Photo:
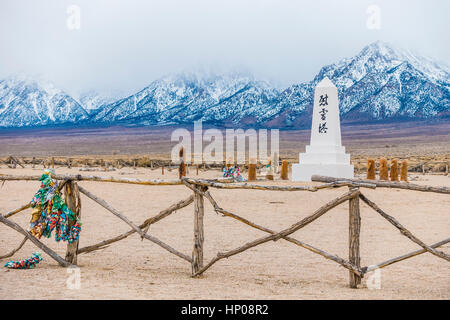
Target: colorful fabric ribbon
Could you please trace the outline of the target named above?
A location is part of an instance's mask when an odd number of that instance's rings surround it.
[[[234,167],[229,167],[228,170],[225,166],[223,169],[223,177],[230,177],[238,181],[245,181],[245,180],[240,174],[240,167],[238,166]]]
[[[12,260],[8,262],[4,265],[4,267],[12,269],[33,269],[39,262],[43,260],[43,259],[40,253],[36,252],[34,253],[33,253],[31,258],[15,261]]]
[[[55,240],[58,242],[62,240],[71,243],[79,239],[81,228],[81,223],[75,215],[67,206],[59,191],[57,181],[51,178],[55,173],[50,169],[46,169],[40,179],[41,183],[40,189],[36,193],[31,202],[31,207],[35,209],[32,213],[30,224],[30,233],[39,239],[43,236],[49,238],[53,230],[55,230]],[[69,221],[74,222],[73,226],[69,227]]]

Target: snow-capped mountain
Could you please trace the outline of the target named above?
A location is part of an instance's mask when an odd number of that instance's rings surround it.
[[[216,123],[226,121],[238,122],[247,116],[259,112],[253,108],[269,103],[277,97],[278,91],[263,81],[258,81],[249,76],[236,73],[202,76],[195,74],[183,74],[165,77],[152,83],[147,87],[135,94],[110,105],[104,106],[90,119],[94,122],[112,122],[123,121],[144,124],[163,124],[186,123],[201,119],[208,122]]]
[[[187,74],[167,77],[152,83],[146,88],[134,95],[110,105],[105,106],[91,121],[112,123],[117,121],[144,124],[169,124],[188,123],[198,119],[215,124],[255,124],[265,126],[290,127],[309,126],[315,85],[325,77],[330,78],[338,88],[342,122],[362,121],[435,118],[448,116],[450,111],[450,73],[445,66],[441,67],[430,59],[397,49],[383,42],[376,42],[367,46],[355,56],[324,67],[319,72],[314,79],[306,83],[296,84],[280,92],[266,83],[244,75],[236,74],[209,76],[205,78]]]
[[[8,77],[0,82],[0,127],[22,127],[69,123],[73,124],[87,119],[88,115],[82,106],[70,96],[47,81],[38,81],[24,76]]]
[[[274,109],[277,114],[271,121],[279,125],[296,126],[309,123],[312,109],[314,86],[325,77],[329,77],[338,88],[341,117],[343,122],[358,121],[409,119],[413,120],[426,118],[445,117],[449,115],[450,109],[450,74],[446,66],[440,67],[429,59],[396,49],[383,42],[376,42],[367,46],[358,54],[354,57],[341,60],[337,63],[323,67],[311,82],[292,86],[281,93],[279,102],[275,105]]]
[[[278,90],[269,84],[243,73],[212,74],[186,73],[168,76],[155,81],[135,94],[111,103],[93,94],[79,99],[80,105],[63,92],[54,88],[48,89],[37,83],[6,80],[0,82],[0,126],[27,126],[68,122],[73,123],[158,125],[190,123],[198,119],[217,125],[255,125],[271,127],[301,127],[310,125],[314,91],[315,85],[325,77],[331,79],[338,89],[342,122],[359,122],[431,119],[441,119],[450,117],[450,73],[448,67],[407,51],[397,49],[383,42],[375,42],[363,48],[357,55],[323,67],[311,81],[293,85],[283,90]]]

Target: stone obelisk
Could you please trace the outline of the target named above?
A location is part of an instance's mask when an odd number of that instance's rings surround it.
[[[329,176],[339,178],[354,178],[354,167],[350,163],[350,155],[345,153],[345,148],[341,143],[341,136],[339,112],[338,95],[337,88],[326,76],[322,81],[318,83],[315,89],[310,144],[306,146],[306,152],[299,155],[299,163],[292,166],[292,181],[311,181],[311,175],[318,175]]]

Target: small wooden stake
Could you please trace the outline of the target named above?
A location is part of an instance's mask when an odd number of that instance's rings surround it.
[[[288,166],[289,164],[287,160],[283,160],[282,162],[280,178],[283,180],[289,180],[288,175]]]
[[[164,175],[164,166],[161,167],[162,171],[162,175]]]
[[[403,160],[401,164],[401,181],[409,182],[408,181],[408,164],[407,160]]]
[[[354,197],[349,200],[349,262],[356,266],[360,269],[360,229],[361,223],[359,201],[359,197]],[[349,284],[351,288],[357,288],[357,285],[361,283],[361,277],[350,271],[349,273],[350,277]]]
[[[179,171],[179,179],[182,179],[182,177],[185,177],[187,172],[186,165],[184,159],[184,149],[182,146],[179,151],[179,157],[180,163],[178,171]]]
[[[248,177],[248,181],[256,181],[256,164],[252,163],[249,164]]]
[[[392,181],[399,181],[398,170],[398,161],[397,159],[393,159],[392,161],[391,159],[390,179]]]
[[[382,180],[389,180],[388,173],[388,164],[386,158],[381,158],[380,161],[380,168],[379,179]]]
[[[371,159],[368,159],[367,175],[366,178],[370,180],[374,180],[376,179],[375,168],[375,160]]]
[[[81,213],[80,210],[81,206],[78,188],[78,186],[75,182],[71,181],[67,181],[64,187],[64,191],[66,203],[68,208],[73,212],[74,212],[76,217],[79,218]],[[68,243],[67,246],[65,260],[70,263],[76,265],[77,263],[77,253],[79,241],[78,240],[71,243]],[[75,223],[75,221],[69,220],[68,227],[71,228]]]
[[[194,246],[192,256],[192,275],[194,276],[197,272],[203,268],[203,254],[204,232],[203,218],[204,216],[204,198],[202,194],[195,192],[194,195]],[[206,192],[207,188],[205,187],[200,187],[202,192]]]
[[[53,156],[52,158],[51,163],[53,170],[55,167],[55,161]]]

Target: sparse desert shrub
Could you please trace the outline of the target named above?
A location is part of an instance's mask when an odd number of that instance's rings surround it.
[[[434,172],[446,172],[446,164],[438,164],[434,165],[434,166],[432,170]]]
[[[144,158],[139,158],[137,161],[137,166],[140,167],[150,167],[151,165],[151,161],[149,157],[142,157]]]

